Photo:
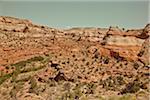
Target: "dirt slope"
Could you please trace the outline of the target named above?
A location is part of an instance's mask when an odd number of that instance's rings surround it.
[[[30,100],[31,98],[37,100],[37,99],[44,100],[57,100],[55,99],[68,100],[87,99],[92,100],[107,99],[107,96],[116,96],[115,99],[128,98],[135,100],[136,97],[140,100],[146,99],[148,100],[149,90],[148,86],[149,84],[149,59],[150,55],[149,50],[150,45],[149,41],[150,29],[150,24],[148,24],[142,29],[137,29],[129,30],[121,29],[117,27],[101,28],[77,28],[67,29],[61,30],[33,24],[31,21],[22,19],[1,16],[0,19],[0,87],[0,96],[4,99],[25,99]],[[130,95],[123,95],[128,93]],[[143,94],[141,97],[141,92]]]

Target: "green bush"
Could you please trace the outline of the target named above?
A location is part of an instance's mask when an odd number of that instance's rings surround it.
[[[33,76],[30,80],[30,85],[31,83],[30,87],[29,92],[34,93],[36,92],[37,83],[35,78]]]
[[[141,85],[138,81],[134,81],[131,83],[127,84],[125,88],[122,90],[121,94],[130,93],[135,93],[140,90]]]
[[[5,75],[0,77],[0,85],[6,80],[12,76],[12,73],[8,74]]]
[[[43,61],[45,59],[41,56],[36,56],[38,57],[35,57],[28,59],[25,61],[21,61],[17,63],[11,65],[11,66],[20,67],[25,67],[27,63],[29,63],[37,61]]]

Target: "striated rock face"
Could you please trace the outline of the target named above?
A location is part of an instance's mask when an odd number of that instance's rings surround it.
[[[0,32],[1,30],[0,39],[0,46],[1,46],[0,50],[2,55],[1,54],[0,63],[2,65],[7,65],[17,61],[25,57],[27,57],[33,54],[40,53],[41,51],[41,54],[54,48],[53,46],[55,46],[55,48],[59,45],[63,46],[63,44],[68,41],[72,41],[73,43],[77,44],[76,46],[80,47],[80,43],[81,43],[85,44],[81,46],[87,46],[88,41],[90,43],[98,48],[100,54],[110,56],[110,51],[118,52],[120,56],[124,57],[128,60],[146,59],[144,61],[145,64],[149,60],[144,57],[147,55],[140,57],[139,58],[138,54],[147,40],[147,44],[149,44],[150,25],[148,24],[144,29],[128,30],[127,31],[120,29],[116,27],[111,27],[107,29],[103,28],[75,28],[64,30],[58,30],[53,28],[49,28],[45,26],[34,25],[31,21],[18,19],[17,18],[7,17],[0,17]],[[64,47],[68,45],[72,46],[74,46],[69,43],[64,44]],[[66,40],[62,43],[58,43],[64,39]],[[148,50],[144,52],[146,53],[144,54],[148,54]],[[69,49],[74,49],[70,47]]]
[[[132,82],[138,78],[142,78],[139,80],[145,84],[142,80],[150,77],[147,75],[149,72],[149,59],[150,55],[149,50],[150,45],[149,41],[150,29],[150,24],[146,25],[143,29],[137,29],[129,30],[119,29],[118,27],[102,28],[79,28],[65,29],[63,30],[51,28],[45,26],[35,25],[30,21],[16,18],[9,17],[5,17],[1,16],[0,19],[0,71],[6,74],[5,75],[13,73],[17,69],[16,66],[22,66],[18,63],[23,62],[23,73],[26,68],[31,67],[32,64],[29,64],[29,61],[33,60],[32,57],[39,56],[43,56],[50,57],[47,63],[43,63],[38,62],[33,64],[34,65],[40,63],[41,67],[44,64],[43,70],[32,75],[40,78],[40,81],[43,81],[43,77],[45,80],[54,79],[57,83],[60,79],[62,81],[81,82],[85,82],[87,83],[96,82],[100,85],[102,85],[98,82],[103,81],[104,84],[111,77],[123,77],[123,80],[126,81],[126,84]],[[123,92],[121,86],[119,90],[115,90],[121,93],[125,93],[123,89]],[[6,68],[8,66],[12,68],[11,70]],[[26,65],[26,60],[28,60]],[[19,98],[24,98],[23,96]],[[103,83],[103,87],[105,86]]]

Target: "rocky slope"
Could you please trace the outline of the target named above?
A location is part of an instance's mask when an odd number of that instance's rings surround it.
[[[4,99],[25,99],[56,100],[56,99],[67,100],[87,99],[91,100],[108,99],[107,96],[118,96],[114,99],[129,98],[143,100],[143,98],[148,100],[149,90],[149,59],[150,55],[149,50],[150,45],[149,41],[150,29],[150,24],[148,24],[142,29],[137,29],[129,30],[121,29],[117,27],[101,28],[77,28],[67,29],[61,30],[33,24],[32,21],[9,17],[0,16],[0,85],[0,96]],[[129,93],[129,96],[123,95]],[[142,90],[142,96],[140,95]]]

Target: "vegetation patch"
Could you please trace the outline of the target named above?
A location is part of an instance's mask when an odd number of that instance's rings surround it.
[[[132,82],[127,84],[125,88],[121,91],[121,94],[130,93],[135,93],[140,90],[141,85],[139,81],[134,81]]]
[[[0,77],[0,85],[6,80],[12,76],[12,73],[8,74],[5,75]]]
[[[25,61],[21,61],[17,63],[10,65],[12,66],[21,67],[25,67],[27,63],[29,63],[37,61],[43,61],[45,59],[41,56],[36,56],[38,57],[35,57],[28,59]]]
[[[121,85],[125,84],[125,82],[123,78],[124,77],[118,76],[114,77],[110,77],[103,81],[102,82],[103,87],[108,90],[114,90],[112,91],[118,90]]]
[[[22,70],[21,73],[24,73],[32,71],[36,71],[41,69],[45,67],[44,65],[42,66],[40,66],[36,68],[32,67],[34,68],[30,68]]]
[[[17,63],[13,64],[11,64],[11,66],[15,66],[16,67],[15,71],[11,72],[13,73],[6,74],[2,76],[0,76],[0,85],[6,80],[10,78],[11,76],[12,78],[12,82],[14,82],[15,81],[17,76],[19,75],[17,74],[24,73],[32,71],[36,71],[46,66],[42,66],[35,68],[34,67],[23,70],[21,70],[21,68],[26,66],[27,62],[28,63],[39,61],[44,61],[44,57],[40,56],[36,56],[38,57],[35,57],[28,59],[25,61],[21,61]]]
[[[31,84],[29,91],[31,93],[35,93],[36,91],[37,83],[35,78],[33,76],[30,80],[30,84]]]

